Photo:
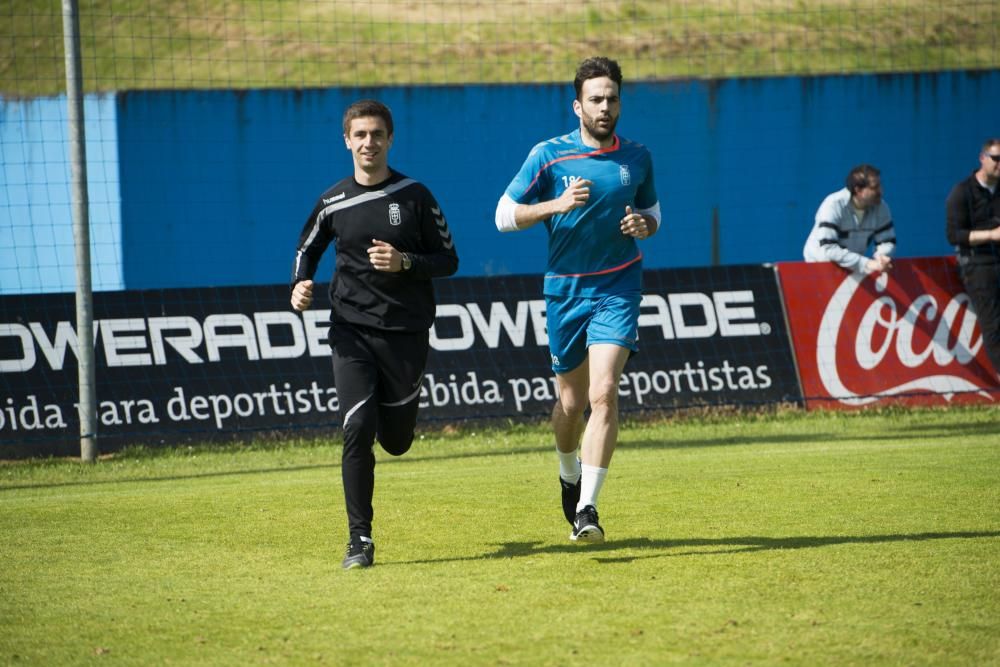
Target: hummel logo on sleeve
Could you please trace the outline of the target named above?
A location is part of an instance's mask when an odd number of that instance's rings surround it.
[[[447,249],[453,249],[454,245],[447,223],[440,209],[435,207],[431,209],[436,221],[438,232],[442,239],[443,246]]]

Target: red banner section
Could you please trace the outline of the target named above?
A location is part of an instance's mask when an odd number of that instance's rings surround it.
[[[864,275],[848,272],[831,263],[778,263],[778,271],[804,398],[808,408],[853,408],[888,404],[935,405],[1000,402],[1000,384],[985,351],[980,329],[963,288],[954,258],[940,257],[897,260],[891,273]]]

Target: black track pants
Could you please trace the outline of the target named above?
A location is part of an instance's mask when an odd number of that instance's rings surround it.
[[[373,448],[376,437],[386,452],[395,456],[403,455],[412,444],[418,410],[420,389],[429,349],[428,332],[389,332],[335,323],[330,330],[333,369],[343,427],[344,443],[342,461],[342,475],[350,535],[371,536],[372,526],[375,459]]]
[[[987,354],[996,372],[1000,374],[1000,262],[970,263],[961,268],[962,279],[980,325]]]

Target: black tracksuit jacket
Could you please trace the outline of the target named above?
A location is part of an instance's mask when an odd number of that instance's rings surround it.
[[[291,284],[312,278],[324,251],[333,242],[336,254],[334,275],[330,285],[331,323],[341,322],[387,331],[425,331],[434,321],[436,304],[431,278],[453,275],[458,269],[458,256],[443,212],[431,193],[424,185],[391,169],[389,179],[373,186],[361,186],[350,175],[322,193],[305,224],[299,239]],[[374,239],[387,242],[411,258],[412,266],[408,271],[392,272],[377,271],[370,263],[367,251]]]

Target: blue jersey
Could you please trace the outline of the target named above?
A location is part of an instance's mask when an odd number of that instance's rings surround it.
[[[544,286],[545,295],[597,296],[641,290],[642,255],[634,238],[621,232],[620,223],[625,214],[626,205],[637,211],[654,207],[657,203],[650,152],[642,145],[616,136],[612,147],[598,149],[584,145],[578,129],[571,133],[545,141],[535,146],[505,193],[518,204],[533,204],[558,198],[574,179],[591,180],[590,194],[586,205],[564,214],[556,214],[545,221],[548,237],[548,258]]]

